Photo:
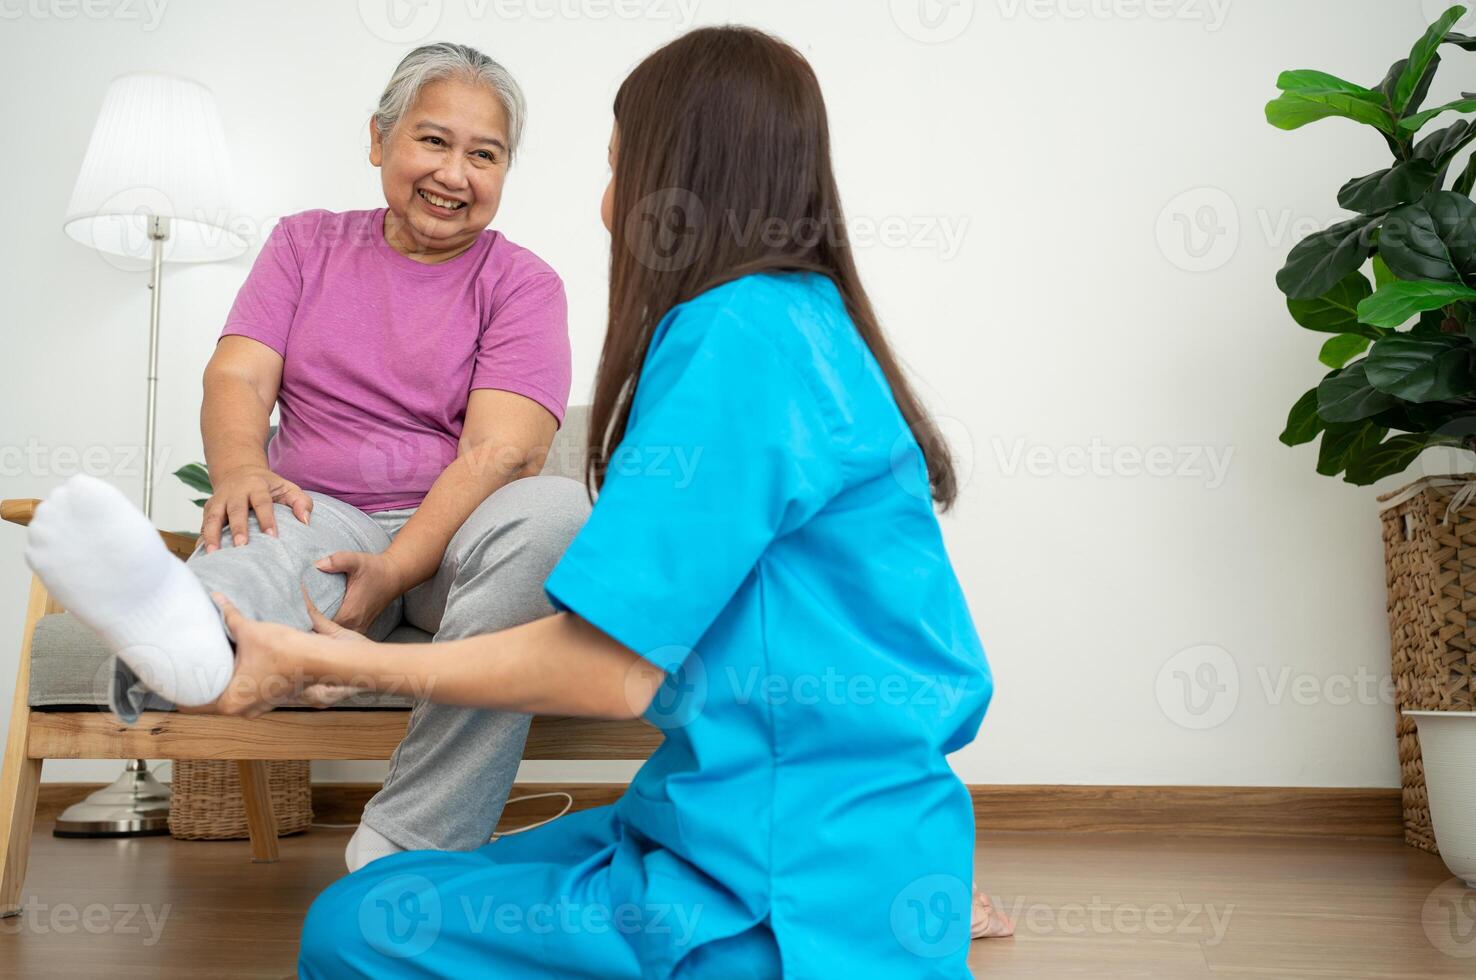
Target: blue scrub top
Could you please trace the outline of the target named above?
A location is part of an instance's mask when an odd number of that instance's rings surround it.
[[[666,737],[612,809],[618,836],[608,883],[615,898],[663,908],[692,929],[638,932],[630,937],[647,976],[667,975],[694,948],[768,922],[789,976],[966,977],[975,824],[970,796],[944,757],[972,741],[992,695],[992,678],[930,502],[924,461],[879,369],[829,278],[807,272],[744,276],[679,305],[662,319],[649,346],[627,426],[590,517],[545,584],[556,608],[571,610],[669,674],[645,715]]]

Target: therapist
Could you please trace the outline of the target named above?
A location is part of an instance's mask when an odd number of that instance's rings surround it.
[[[509,630],[415,648],[371,642],[312,611],[316,634],[246,619],[218,595],[237,646],[238,672],[215,710],[251,715],[353,676],[374,687],[413,680],[441,703],[526,712],[651,720],[666,736],[617,803],[572,813],[538,829],[466,852],[409,851],[382,858],[326,888],[310,908],[300,942],[301,977],[723,977],[953,977],[966,975],[975,822],[969,794],[944,757],[972,741],[992,695],[992,677],[933,513],[956,497],[955,473],[943,442],[904,379],[857,276],[832,173],[826,115],[817,79],[798,51],[759,31],[726,26],[692,31],[649,56],[618,89],[602,218],[612,235],[610,317],[592,405],[590,482],[600,490],[591,515],[545,584],[557,614]]]

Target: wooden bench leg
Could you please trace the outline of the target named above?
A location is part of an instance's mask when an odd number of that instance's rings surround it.
[[[277,832],[271,802],[266,762],[259,760],[237,760],[252,852],[253,862],[273,863],[279,858]]]
[[[18,914],[21,906],[21,890],[24,882],[37,804],[37,795],[43,760],[14,757],[7,751],[3,776],[0,780],[0,860],[4,878],[0,882],[0,917]]]
[[[15,915],[20,911],[21,897],[35,817],[42,760],[27,757],[30,732],[29,677],[32,634],[39,619],[52,608],[49,597],[39,578],[33,575],[24,621],[17,676],[0,778],[0,917]]]

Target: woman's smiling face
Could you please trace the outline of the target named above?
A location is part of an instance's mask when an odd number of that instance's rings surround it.
[[[424,262],[446,261],[470,247],[496,214],[507,169],[507,119],[499,97],[486,86],[455,79],[441,79],[426,84],[390,133],[381,135],[371,119],[371,164],[381,168],[382,186],[389,209],[384,231],[387,242],[400,251]]]

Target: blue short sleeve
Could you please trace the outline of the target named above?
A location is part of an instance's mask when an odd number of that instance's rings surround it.
[[[667,672],[675,671],[753,571],[771,542],[810,518],[840,487],[840,464],[825,411],[808,377],[766,336],[765,326],[740,308],[701,304],[700,300],[672,312],[657,330],[637,387],[625,436],[612,454],[600,494],[587,521],[547,580],[545,589],[555,608],[572,611]]]

